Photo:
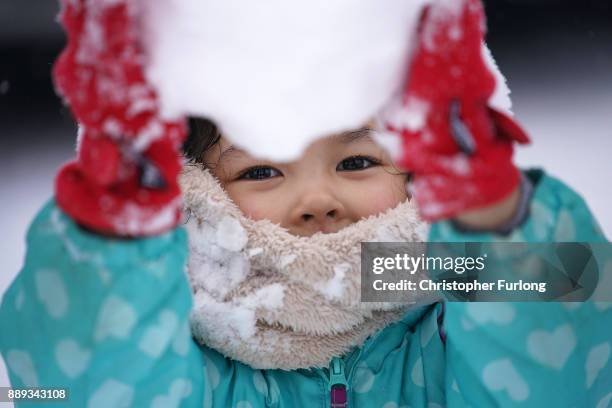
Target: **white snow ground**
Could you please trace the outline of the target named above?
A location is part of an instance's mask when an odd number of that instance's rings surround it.
[[[518,157],[519,164],[541,166],[569,184],[581,193],[600,223],[608,238],[612,238],[612,212],[609,207],[612,196],[612,114],[612,81],[602,73],[588,72],[589,67],[581,66],[578,71],[570,67],[552,76],[546,66],[556,68],[561,62],[552,57],[546,56],[545,61],[517,72],[501,66],[508,76],[513,95],[516,115],[533,137],[533,146],[519,150]],[[73,146],[63,134],[67,131],[63,128],[45,128],[45,122],[30,120],[15,131],[7,132],[3,130],[2,144],[11,139],[13,147],[0,149],[0,181],[5,197],[0,215],[3,237],[1,250],[0,294],[4,292],[22,265],[25,248],[25,232],[34,214],[51,195],[54,174],[61,163],[73,155]],[[0,358],[0,387],[9,385],[3,364]],[[19,140],[32,140],[31,134],[44,132],[45,138],[35,138],[40,142],[15,143]],[[521,60],[520,48],[515,58]]]

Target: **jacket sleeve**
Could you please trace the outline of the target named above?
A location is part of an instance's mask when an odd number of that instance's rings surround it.
[[[106,238],[84,231],[67,217],[51,199],[39,213],[30,227],[27,236],[27,252],[24,266],[4,296],[0,308],[0,350],[6,363],[12,387],[42,387],[67,388],[68,395],[67,405],[77,407],[149,407],[186,406],[201,407],[210,381],[206,379],[206,360],[203,352],[191,338],[188,319],[192,300],[184,269],[187,252],[186,233],[180,228],[152,238],[128,240]]]
[[[462,242],[466,241],[481,242],[491,242],[495,241],[508,242],[608,242],[596,220],[582,197],[561,181],[548,175],[542,169],[533,169],[523,172],[534,187],[528,209],[528,217],[509,234],[505,235],[486,233],[463,232],[455,227],[452,222],[444,221],[433,224],[430,230],[428,241],[433,242]]]
[[[612,303],[587,301],[572,303],[501,302],[491,303],[472,303],[446,302],[444,324],[447,366],[446,383],[447,407],[477,406],[526,407],[554,406],[563,407],[608,407],[612,402]],[[528,219],[508,236],[462,233],[446,222],[433,225],[428,240],[442,242],[475,241],[536,242],[580,241],[601,243],[607,241],[582,198],[563,183],[539,171],[527,172],[535,186]],[[600,282],[612,278],[612,260],[605,257],[601,263]]]

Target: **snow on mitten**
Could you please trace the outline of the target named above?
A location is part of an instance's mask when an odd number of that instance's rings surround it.
[[[485,14],[480,0],[435,1],[424,10],[419,28],[417,45],[411,61],[409,76],[399,103],[383,112],[381,119],[388,130],[401,136],[402,151],[398,164],[415,174],[411,188],[423,217],[430,221],[453,217],[462,212],[490,205],[508,196],[519,185],[520,175],[512,160],[514,142],[529,143],[528,137],[510,117],[488,106],[488,102],[496,87],[496,78],[488,67],[483,52],[485,25]]]
[[[53,73],[56,86],[80,124],[77,159],[63,166],[56,178],[56,203],[79,224],[99,232],[125,236],[140,236],[160,233],[177,225],[181,215],[180,191],[177,181],[182,162],[180,150],[186,130],[183,122],[170,122],[160,119],[157,98],[153,88],[146,82],[143,71],[144,55],[138,37],[138,2],[127,0],[102,1],[94,0],[63,0],[60,19],[67,32],[68,44],[55,64]]]

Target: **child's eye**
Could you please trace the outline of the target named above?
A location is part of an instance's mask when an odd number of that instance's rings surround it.
[[[248,169],[241,173],[238,179],[243,180],[263,180],[283,175],[277,170],[271,167],[259,166],[261,167],[255,167]]]
[[[363,170],[380,164],[379,161],[370,157],[360,156],[353,156],[345,159],[341,161],[338,165],[336,169],[338,171],[354,171]]]

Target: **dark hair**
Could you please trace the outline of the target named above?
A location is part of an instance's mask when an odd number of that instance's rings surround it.
[[[203,161],[204,154],[219,142],[221,135],[216,125],[208,119],[196,117],[190,117],[188,120],[188,124],[189,128],[187,138],[183,146],[183,152],[189,163],[196,163],[206,165]]]

